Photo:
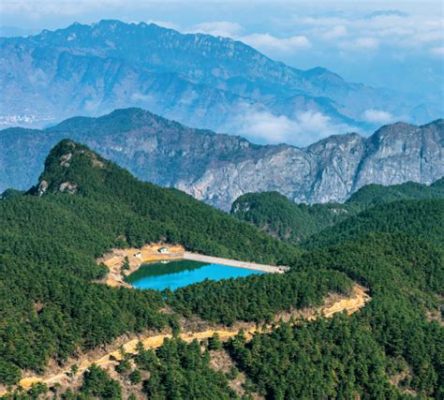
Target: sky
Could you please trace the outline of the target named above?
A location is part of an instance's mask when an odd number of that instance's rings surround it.
[[[444,102],[444,0],[423,1],[415,0],[393,1],[338,1],[334,0],[290,1],[232,0],[218,1],[166,0],[160,1],[138,0],[0,0],[0,35],[34,34],[44,29],[64,28],[74,22],[91,23],[104,19],[119,19],[126,22],[152,22],[186,33],[199,32],[241,40],[262,52],[271,58],[301,69],[309,69],[319,65],[337,73],[347,80],[377,87],[392,88],[399,92],[404,92]],[[304,116],[304,121],[295,121],[309,133],[314,125],[317,131],[332,132],[332,127],[315,116]],[[281,132],[294,132],[296,123],[280,117],[279,121],[273,120],[273,128],[278,126]],[[377,110],[367,117],[378,120],[380,124],[391,122],[390,115],[381,110]],[[261,115],[257,118],[258,130],[269,125],[269,119]],[[288,140],[284,133],[281,140]]]

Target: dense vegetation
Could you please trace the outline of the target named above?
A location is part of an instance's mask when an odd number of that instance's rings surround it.
[[[370,232],[389,233],[402,233],[444,246],[444,203],[444,199],[437,199],[433,200],[406,200],[387,203],[372,207],[333,226],[325,229],[305,242],[304,246],[309,248],[325,246],[340,243],[354,238]]]
[[[311,236],[348,218],[364,210],[376,205],[401,200],[444,199],[444,177],[429,186],[411,182],[393,186],[371,185],[365,186],[352,195],[345,204],[330,203],[309,205],[303,204],[296,204],[284,196],[276,192],[250,193],[241,196],[233,203],[231,213],[238,219],[252,223],[268,233],[289,243],[299,243],[307,239]]]
[[[183,193],[138,182],[126,172],[100,158],[82,146],[65,140],[50,153],[39,185],[26,194],[14,193],[0,202],[0,383],[9,384],[16,382],[22,369],[42,370],[50,357],[61,362],[81,348],[94,348],[126,332],[166,326],[178,327],[175,315],[159,312],[165,305],[187,317],[196,314],[208,321],[229,324],[238,320],[257,321],[270,320],[277,311],[318,304],[329,291],[347,293],[353,280],[369,288],[372,300],[364,309],[350,317],[342,316],[293,327],[284,325],[270,333],[257,335],[248,344],[241,335],[225,345],[237,366],[247,376],[247,385],[269,399],[361,398],[365,399],[444,398],[444,336],[442,306],[444,279],[444,200],[438,197],[442,181],[422,190],[412,183],[402,187],[404,191],[388,188],[387,198],[381,188],[369,187],[345,205],[297,206],[297,214],[279,194],[264,195],[267,201],[254,210],[258,219],[271,226],[277,217],[274,233],[284,239],[301,241],[303,250],[273,239],[257,229],[198,202]],[[171,292],[141,291],[111,288],[94,282],[104,276],[105,268],[95,263],[95,258],[115,246],[137,246],[156,240],[180,242],[190,249],[216,255],[292,265],[291,271],[283,275],[253,275],[246,278],[216,282],[207,281]],[[235,398],[236,394],[229,388],[227,376],[210,368],[209,352],[196,343],[188,344],[173,338],[156,351],[144,350],[135,358],[136,369],[125,359],[115,370],[133,385],[137,385],[152,399]],[[123,392],[116,381],[99,368],[91,367],[77,393],[65,392],[65,399],[123,398]],[[296,225],[308,221],[303,235],[287,236],[286,220]],[[28,394],[17,394],[15,399],[35,399],[45,388],[37,387]],[[216,338],[209,347],[220,348]],[[66,188],[74,194],[62,193]]]
[[[228,347],[233,359],[237,361],[239,368],[247,372],[249,377],[256,383],[259,392],[269,399],[277,400],[296,399],[342,399],[367,398],[380,399],[395,398],[396,390],[389,384],[385,371],[385,361],[384,354],[368,330],[355,321],[350,322],[347,317],[340,316],[330,320],[321,320],[296,327],[283,325],[269,334],[257,335],[247,344],[241,334],[231,341]]]
[[[223,374],[215,371],[209,366],[210,358],[208,351],[202,352],[199,342],[195,341],[188,344],[178,339],[167,340],[156,352],[149,350],[141,351],[136,358],[136,363],[139,368],[150,372],[150,378],[143,383],[143,389],[149,399],[158,400],[191,399],[229,399],[238,398],[228,386],[228,380]]]
[[[238,320],[259,322],[264,321],[271,321],[278,311],[302,308],[311,305],[319,305],[327,294],[332,292],[347,293],[351,287],[351,281],[344,274],[323,269],[306,271],[302,270],[281,274],[252,275],[242,279],[233,279],[221,281],[206,281],[178,289],[174,292],[168,293],[168,300],[175,310],[186,316],[196,314],[209,321],[231,325]]]
[[[105,270],[94,263],[94,252],[106,243],[100,232],[88,228],[75,214],[65,213],[42,199],[24,198],[14,202],[4,201],[0,206],[3,228],[0,234],[0,315],[2,323],[0,327],[0,355],[3,366],[0,376],[1,382],[12,383],[16,377],[11,371],[15,371],[16,367],[42,370],[50,356],[61,362],[79,347],[92,348],[130,330],[139,331],[147,327],[162,327],[169,320],[157,311],[163,304],[160,294],[153,292],[141,292],[110,288],[103,285],[91,284],[92,280],[102,277]]]
[[[357,203],[365,205],[372,205],[394,201],[403,200],[412,200],[431,199],[444,198],[444,177],[429,185],[426,185],[413,182],[408,182],[397,185],[387,186],[372,184],[363,187],[356,192],[348,199],[347,204],[353,203]]]
[[[285,327],[268,335],[259,335],[249,344],[238,341],[232,344],[231,351],[242,368],[268,398],[353,398],[356,394],[364,398],[397,398],[408,393],[418,395],[422,398],[444,398],[444,330],[442,326],[442,299],[444,289],[444,200],[425,200],[421,201],[400,201],[376,206],[313,237],[310,244],[313,249],[302,256],[293,265],[294,272],[301,269],[318,270],[326,268],[344,272],[353,279],[370,288],[372,300],[362,311],[351,318],[338,318],[330,323],[321,322],[294,329]],[[388,386],[389,381],[395,383],[399,392]],[[298,376],[297,384],[289,385],[290,380],[294,382]]]
[[[52,201],[63,205],[64,208],[87,213],[84,217],[95,220],[95,224],[104,224],[108,232],[134,246],[138,247],[150,241],[162,239],[168,242],[183,244],[186,248],[224,257],[235,257],[244,259],[268,262],[287,263],[298,254],[296,249],[273,239],[247,224],[240,223],[235,219],[175,189],[163,189],[154,185],[138,181],[126,171],[102,159],[85,147],[69,141],[62,141],[48,156],[45,166],[45,170],[40,179],[48,183],[47,193],[57,193]],[[64,183],[74,183],[76,187],[76,196],[60,196],[60,186]],[[63,163],[63,156],[74,154],[67,162]]]
[[[96,265],[95,258],[114,246],[138,246],[151,241],[163,240],[182,243],[190,249],[210,254],[263,261],[288,261],[297,256],[298,251],[267,236],[256,229],[195,200],[179,191],[163,189],[137,181],[125,171],[101,159],[84,147],[65,141],[55,148],[48,158],[41,180],[48,184],[46,192],[36,187],[29,194],[12,196],[0,201],[0,321],[0,382],[11,384],[19,378],[19,369],[43,370],[50,357],[61,362],[80,348],[94,348],[126,332],[165,326],[173,318],[157,311],[165,304],[159,292],[115,289],[91,282],[102,277],[106,271],[104,267]],[[62,182],[70,182],[77,187],[75,194],[59,193]],[[68,164],[63,164],[61,157],[71,154]]]
[[[94,398],[116,400],[122,399],[122,394],[120,386],[118,382],[110,378],[106,372],[93,364],[84,374],[83,383],[79,390],[80,396],[65,394],[65,398],[69,400],[71,396],[74,400],[78,397],[85,398]]]
[[[232,205],[231,214],[241,220],[249,222],[257,226],[261,229],[272,235],[288,242],[297,243],[319,231],[340,221],[348,217],[350,213],[349,207],[342,204],[317,204],[312,206],[304,204],[297,204],[293,202],[286,197],[276,192],[263,192],[261,193],[248,193],[239,197]]]
[[[180,289],[170,295],[171,304],[185,315],[197,314],[214,322],[231,323],[238,319],[257,321],[267,319],[279,309],[302,305],[297,302],[298,293],[303,293],[305,298],[316,304],[318,292],[324,294],[329,290],[343,291],[347,284],[342,275],[334,275],[333,271],[344,273],[369,288],[373,300],[362,311],[349,318],[337,315],[331,322],[322,321],[293,328],[285,326],[269,334],[258,334],[252,342],[246,344],[241,337],[231,342],[228,348],[237,365],[252,381],[258,391],[270,399],[328,398],[399,399],[418,395],[424,398],[444,398],[444,330],[438,321],[442,320],[440,296],[444,295],[444,200],[404,200],[377,204],[314,236],[306,246],[310,250],[293,262],[291,271],[284,275],[251,276],[241,281],[205,282]],[[320,277],[326,277],[316,281],[316,290],[308,277]]]

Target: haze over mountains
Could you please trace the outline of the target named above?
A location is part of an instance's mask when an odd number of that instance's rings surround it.
[[[189,128],[140,109],[131,108],[119,110],[99,118],[78,117],[69,119],[54,127],[43,130],[12,128],[0,131],[0,192],[10,187],[26,189],[36,180],[43,167],[44,158],[53,145],[63,138],[69,138],[86,144],[103,156],[128,169],[140,179],[168,187],[176,187],[214,206],[228,210],[235,199],[246,192],[276,191],[297,202],[320,203],[345,200],[362,186],[374,183],[389,185],[410,181],[429,184],[444,176],[444,120],[438,120],[423,126],[418,126],[400,123],[384,126],[367,139],[355,133],[331,136],[305,148],[299,148],[288,145],[256,145],[240,137]]]
[[[260,142],[285,141],[297,144],[308,144],[330,133],[342,133],[356,127],[369,132],[379,126],[385,112],[402,119],[423,123],[440,117],[440,105],[426,104],[416,98],[412,99],[390,91],[347,82],[338,75],[323,68],[315,68],[303,71],[272,60],[239,41],[202,34],[184,34],[152,24],[128,24],[113,20],[103,20],[96,24],[88,25],[74,24],[66,28],[53,31],[46,30],[35,36],[0,39],[0,90],[2,94],[0,122],[4,127],[16,125],[43,127],[74,115],[100,115],[116,108],[134,106],[146,108],[155,113],[191,126],[241,134]]]

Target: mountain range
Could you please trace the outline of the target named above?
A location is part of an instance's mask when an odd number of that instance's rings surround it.
[[[45,156],[58,141],[67,138],[86,144],[103,156],[126,168],[141,180],[152,182],[162,186],[179,188],[198,199],[225,210],[229,210],[233,201],[247,192],[276,191],[296,202],[317,203],[344,201],[361,187],[370,184],[392,185],[410,181],[429,184],[444,176],[444,120],[438,120],[422,126],[400,123],[383,126],[369,137],[363,137],[355,133],[331,136],[307,147],[300,148],[289,145],[256,145],[241,137],[190,128],[140,109],[131,108],[118,110],[99,118],[77,117],[69,119],[53,127],[42,130],[19,128],[10,128],[0,131],[0,192],[8,188],[26,189],[36,180],[43,167]]]
[[[129,24],[114,20],[104,20],[91,25],[74,24],[66,28],[53,31],[45,30],[35,36],[8,38],[0,38],[0,89],[2,96],[0,111],[0,127],[15,126],[44,127],[75,115],[97,116],[122,107],[141,107],[165,117],[192,126],[252,136],[257,133],[253,122],[265,118],[279,118],[293,122],[291,143],[302,143],[296,126],[307,118],[321,118],[334,131],[342,131],[356,127],[368,131],[375,129],[379,123],[371,116],[381,111],[415,123],[424,123],[440,116],[441,109],[439,105],[426,104],[421,100],[387,90],[368,87],[362,84],[350,83],[329,70],[319,67],[308,70],[300,70],[272,60],[244,43],[230,39],[201,34],[184,34],[152,24]]]

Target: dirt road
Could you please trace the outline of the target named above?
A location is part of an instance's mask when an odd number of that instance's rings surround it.
[[[139,342],[143,344],[144,348],[150,348],[154,349],[160,347],[166,338],[172,338],[171,334],[167,333],[145,337],[137,337],[124,343],[123,346],[116,344],[114,350],[98,358],[93,358],[95,356],[86,354],[73,363],[66,365],[58,371],[52,375],[32,376],[24,378],[19,382],[19,386],[28,389],[34,384],[39,383],[44,383],[49,387],[59,384],[64,386],[69,384],[72,378],[69,376],[72,364],[78,365],[77,377],[94,364],[106,369],[114,367],[122,357],[121,348],[125,353],[136,354],[136,349]],[[314,320],[320,316],[331,317],[337,313],[344,312],[351,314],[361,309],[371,299],[363,286],[355,285],[349,297],[334,295],[327,297],[323,305],[317,309],[299,310],[292,313],[288,313],[286,318],[282,318],[287,321],[292,317],[303,317],[308,320]],[[187,332],[180,334],[180,338],[187,342],[191,342],[195,339],[200,340],[205,340],[217,333],[222,341],[226,341],[239,333],[242,328],[248,341],[256,333],[269,331],[272,327],[258,328],[256,324],[248,323],[244,323],[232,329],[226,328],[217,328],[194,332]],[[6,393],[0,393],[0,396]]]
[[[184,252],[183,259],[196,261],[205,263],[214,264],[219,264],[223,265],[260,271],[270,273],[282,273],[288,270],[289,268],[285,266],[278,266],[259,264],[251,262],[237,261],[237,260],[208,256],[196,253],[188,252]]]

